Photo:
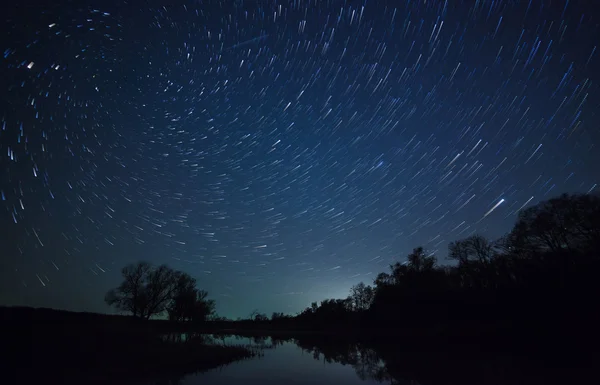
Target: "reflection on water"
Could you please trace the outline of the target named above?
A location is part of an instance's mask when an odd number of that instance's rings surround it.
[[[437,385],[454,384],[458,385],[569,384],[577,383],[584,384],[598,382],[580,381],[574,377],[573,373],[581,375],[580,369],[572,368],[565,380],[563,368],[573,365],[561,361],[563,369],[559,372],[554,371],[559,365],[544,363],[537,356],[535,360],[527,360],[516,353],[487,355],[471,347],[462,352],[456,350],[408,349],[399,341],[394,340],[361,342],[353,341],[340,337],[308,334],[292,337],[254,337],[199,335],[166,335],[169,340],[185,342],[191,338],[201,338],[206,343],[229,345],[239,345],[261,350],[261,354],[257,358],[236,362],[212,371],[168,379],[164,384],[198,385],[203,384],[231,385],[238,384],[250,385],[293,384],[368,384]]]
[[[382,383],[369,375],[382,362],[373,354],[362,354],[357,351],[353,352],[346,356],[340,355],[333,357],[327,356],[318,350],[298,345],[294,339],[285,340],[268,337],[254,337],[250,338],[235,336],[214,338],[215,343],[243,345],[250,345],[264,349],[264,355],[256,359],[234,363],[222,368],[205,373],[187,376],[179,383],[187,385],[211,384],[224,385],[242,384],[246,385],[297,384],[377,384]]]

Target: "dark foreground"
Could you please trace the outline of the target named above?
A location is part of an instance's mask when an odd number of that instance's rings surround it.
[[[599,353],[575,330],[556,329],[553,337],[550,329],[529,338],[524,334],[510,338],[509,329],[489,335],[455,335],[426,333],[415,330],[399,335],[338,330],[317,331],[267,330],[268,324],[229,323],[237,329],[217,330],[218,323],[209,324],[203,332],[210,333],[209,337],[168,322],[155,321],[143,322],[127,317],[65,312],[46,309],[16,308],[0,308],[2,328],[1,357],[8,357],[2,379],[8,383],[38,383],[169,384],[178,383],[183,379],[185,384],[208,383],[216,378],[225,384],[256,383],[244,376],[262,375],[261,384],[271,385],[269,373],[258,373],[256,368],[272,368],[274,375],[308,383],[328,383],[316,374],[303,372],[306,357],[320,361],[322,365],[341,365],[353,367],[359,380],[392,384],[479,385],[600,383],[595,369]],[[206,383],[203,377],[186,377],[193,373],[200,373],[262,354],[256,346],[283,349],[266,354],[265,358],[225,368],[220,372],[211,372]],[[301,349],[301,354],[289,353],[294,345]],[[239,342],[231,342],[233,336],[246,336]],[[285,361],[277,358],[287,352],[291,355]],[[241,343],[253,340],[253,347]]]
[[[15,376],[15,383],[32,383],[40,379],[46,383],[66,383],[70,378],[89,383],[134,383],[205,371],[255,356],[258,352],[243,346],[226,346],[209,344],[202,338],[189,338],[183,343],[180,339],[164,338],[163,331],[152,324],[127,317],[65,312],[46,309],[18,308],[0,308],[0,318],[2,322],[0,356],[8,359],[2,366],[7,365],[2,375],[5,380],[7,375]]]

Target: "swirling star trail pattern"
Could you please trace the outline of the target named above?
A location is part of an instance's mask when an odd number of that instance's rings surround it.
[[[598,145],[600,15],[593,2],[524,0],[468,1],[403,0],[393,1],[232,1],[64,3],[15,5],[3,12],[1,72],[0,151],[1,303],[108,312],[102,294],[119,283],[121,266],[140,260],[167,264],[192,274],[217,302],[220,315],[245,317],[253,310],[295,312],[317,299],[345,296],[353,283],[372,281],[376,274],[420,244],[443,260],[448,242],[478,232],[494,239],[509,230],[519,209],[564,192],[592,192],[598,188],[600,156]]]

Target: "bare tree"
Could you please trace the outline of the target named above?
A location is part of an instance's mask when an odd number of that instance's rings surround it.
[[[168,309],[170,317],[179,320],[192,318],[198,308],[198,294],[203,293],[200,299],[205,300],[207,293],[195,290],[196,281],[187,274],[174,270],[165,265],[154,267],[144,261],[136,264],[126,266],[122,271],[124,281],[116,288],[109,291],[105,297],[106,303],[120,310],[130,312],[136,317],[148,319],[155,315],[159,315]],[[203,304],[205,314],[210,314],[214,309],[214,303],[210,304]]]
[[[141,262],[127,266],[122,269],[122,274],[124,281],[115,289],[110,290],[106,295],[105,299],[106,303],[122,311],[131,312],[134,317],[144,317],[147,306],[148,299],[146,289],[146,282],[148,275],[152,269],[151,265],[146,262]]]
[[[179,277],[181,273],[173,270],[166,265],[162,265],[154,269],[148,274],[148,281],[146,287],[148,301],[148,305],[146,311],[145,318],[149,319],[152,315],[160,314],[164,312],[175,294]]]
[[[266,314],[262,313],[261,314],[258,310],[254,310],[250,315],[250,320],[259,321],[266,321],[268,320],[268,316]]]
[[[507,246],[501,242],[492,242],[480,235],[476,234],[467,238],[449,243],[448,259],[453,259],[458,261],[456,276],[459,280],[460,285],[466,287],[488,287],[492,284],[490,275],[493,274],[492,264],[499,254],[497,249],[501,249]]]
[[[456,260],[461,264],[465,264],[471,261],[477,261],[481,263],[489,263],[494,257],[496,253],[495,248],[495,244],[491,242],[484,237],[476,234],[464,239],[449,243],[449,249],[448,258]]]

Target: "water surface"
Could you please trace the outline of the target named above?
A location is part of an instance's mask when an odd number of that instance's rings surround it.
[[[323,384],[361,384],[365,385],[387,383],[371,379],[360,379],[354,367],[349,364],[344,364],[336,362],[328,362],[323,354],[308,352],[292,342],[284,342],[273,344],[273,340],[269,338],[259,342],[253,339],[228,337],[223,341],[227,344],[247,344],[265,347],[263,356],[248,360],[235,362],[222,368],[199,374],[189,375],[182,380],[181,385],[203,385],[207,384],[224,385],[255,385],[282,384],[286,385]]]
[[[574,356],[573,352],[568,353],[569,359],[557,349],[540,349],[526,354],[522,350],[497,351],[483,350],[484,346],[468,346],[461,344],[443,345],[426,347],[411,345],[401,339],[387,338],[360,342],[349,337],[313,334],[308,333],[292,336],[253,337],[227,336],[199,336],[207,343],[230,345],[243,345],[261,352],[258,357],[236,362],[204,373],[186,374],[160,382],[161,384],[204,385],[252,385],[355,384],[370,385],[374,384],[487,385],[538,385],[597,384],[598,375],[584,355]],[[187,336],[176,334],[175,338],[185,341]]]

